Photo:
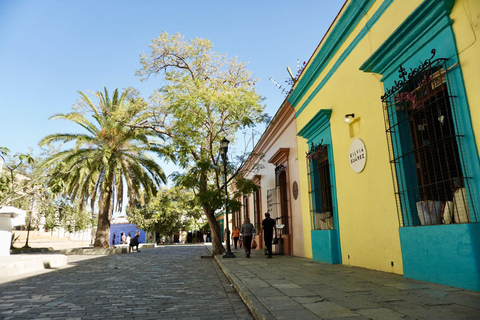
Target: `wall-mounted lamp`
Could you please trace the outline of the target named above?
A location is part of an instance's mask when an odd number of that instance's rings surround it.
[[[344,123],[348,124],[352,122],[353,121],[355,117],[354,113],[350,113],[352,114],[346,114],[343,121],[344,121]]]

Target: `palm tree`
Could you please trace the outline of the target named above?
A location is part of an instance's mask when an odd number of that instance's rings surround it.
[[[94,247],[104,248],[109,246],[110,222],[114,209],[121,211],[125,196],[128,198],[128,205],[132,207],[138,202],[143,205],[145,200],[155,194],[159,185],[166,182],[165,174],[159,165],[149,155],[150,151],[161,155],[162,150],[160,145],[151,139],[159,136],[149,130],[131,128],[143,120],[139,108],[128,97],[127,91],[119,95],[117,88],[110,99],[106,87],[103,93],[99,91],[94,94],[98,99],[98,107],[94,104],[86,94],[79,92],[82,104],[91,116],[75,111],[65,114],[55,114],[49,119],[63,119],[72,121],[85,129],[86,133],[73,134],[67,133],[60,133],[48,135],[39,142],[41,146],[55,142],[76,143],[72,148],[60,152],[47,159],[43,165],[52,168],[51,181],[57,183],[62,180],[64,194],[70,197],[71,201],[78,201],[82,209],[85,204],[90,203],[92,210],[97,206],[99,211],[97,228]]]

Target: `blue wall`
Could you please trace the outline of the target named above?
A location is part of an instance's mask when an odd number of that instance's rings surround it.
[[[480,291],[480,223],[473,223],[471,224],[458,224],[400,228],[400,235],[403,261],[404,275],[407,278],[437,283],[476,291]]]
[[[138,230],[140,236],[139,238],[139,242],[141,243],[145,243],[146,237],[145,231],[138,229],[136,225],[132,224],[114,224],[116,225],[111,225],[110,232],[110,244],[112,244],[113,237],[114,233],[116,235],[115,240],[115,244],[120,244],[121,240],[121,233],[126,233],[128,237],[129,233],[132,239],[133,238]]]

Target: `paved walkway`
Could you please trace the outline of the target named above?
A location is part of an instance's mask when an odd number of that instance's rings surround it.
[[[209,255],[208,247],[201,245],[171,245],[152,249],[145,249],[138,253],[110,255],[106,256],[78,255],[68,256],[69,268],[52,269],[6,279],[0,273],[0,319],[214,319],[262,319],[480,319],[480,293],[407,279],[397,275],[360,268],[325,264],[303,258],[287,256],[277,256],[267,260],[261,251],[254,251],[251,259],[246,259],[241,249],[236,251],[237,258],[225,259],[216,255],[217,264]]]
[[[142,250],[138,253],[101,256],[67,256],[71,267],[54,270],[47,270],[15,278],[0,281],[0,319],[182,319],[252,319],[248,310],[214,260],[209,257],[209,252],[204,245],[176,245]],[[211,259],[201,259],[204,255]]]
[[[240,249],[235,251],[237,258],[225,259],[220,256],[215,257],[220,266],[239,293],[256,319],[426,319],[480,319],[480,293],[424,282],[406,279],[398,275],[354,267],[321,263],[304,258],[285,256],[276,256],[267,260],[261,251],[254,251],[251,259],[246,259],[244,253]]]

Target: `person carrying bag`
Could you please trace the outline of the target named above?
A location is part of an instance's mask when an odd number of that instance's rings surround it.
[[[253,239],[252,242],[251,248],[254,249],[258,248],[257,247],[257,243],[255,239]]]

